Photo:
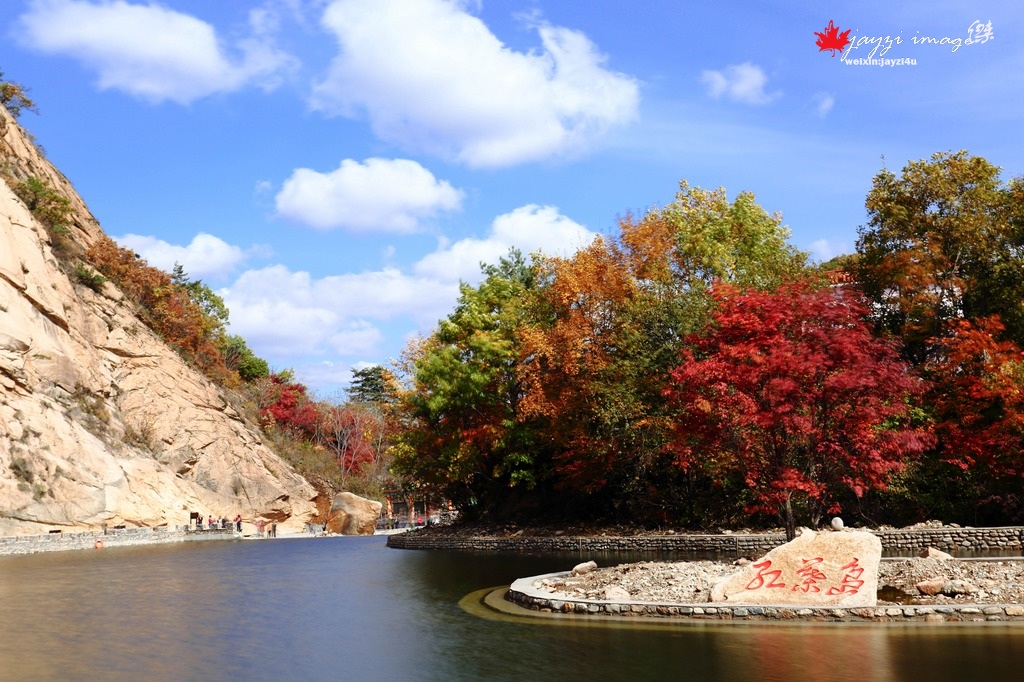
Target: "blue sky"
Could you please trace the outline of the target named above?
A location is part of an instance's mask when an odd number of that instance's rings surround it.
[[[221,294],[231,310],[231,328],[276,369],[290,368],[321,397],[335,397],[354,367],[395,359],[412,336],[427,333],[455,304],[459,280],[476,282],[481,260],[494,261],[511,247],[566,256],[597,234],[614,234],[617,217],[670,203],[682,179],[701,187],[753,192],[768,211],[781,212],[795,244],[821,260],[853,249],[872,175],[940,151],[966,149],[1004,168],[1004,179],[1024,174],[1024,7],[1004,0],[846,3],[792,0],[751,3],[662,0],[269,0],[261,1],[6,0],[0,4],[0,70],[30,88],[41,115],[23,114],[22,121],[79,191],[108,234],[166,270],[178,262]],[[830,21],[853,42],[845,53],[820,52],[814,41]],[[882,66],[849,63],[857,57],[917,62]]]

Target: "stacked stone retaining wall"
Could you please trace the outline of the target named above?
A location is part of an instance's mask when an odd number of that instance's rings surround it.
[[[569,551],[598,552],[708,552],[739,556],[766,552],[785,543],[784,534],[724,534],[710,535],[688,534],[621,536],[577,536],[467,537],[445,536],[439,533],[413,531],[388,537],[387,546],[401,549],[443,549],[448,550],[558,552]],[[885,553],[903,555],[932,547],[949,552],[962,551],[1021,550],[1024,546],[1024,526],[986,528],[965,528],[953,527],[887,530],[869,530],[880,538]]]
[[[0,537],[0,555],[28,554],[42,552],[121,547],[154,544],[212,540],[227,540],[239,537],[234,531],[229,529],[189,530],[182,527],[172,528],[163,527],[151,528],[140,528],[110,529],[106,531],[64,532],[52,533],[44,535],[31,535]]]

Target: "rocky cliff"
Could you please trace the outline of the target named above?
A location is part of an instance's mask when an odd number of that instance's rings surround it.
[[[240,513],[247,521],[261,517],[297,530],[315,514],[315,489],[261,442],[259,430],[242,418],[231,397],[188,366],[145,325],[131,304],[110,281],[93,288],[80,284],[56,255],[53,239],[8,185],[31,176],[45,180],[71,201],[72,219],[65,236],[81,249],[101,238],[101,228],[66,178],[41,155],[18,124],[0,106],[0,172],[9,179],[0,179],[0,535],[45,532],[50,529],[88,529],[108,525],[149,526],[187,524],[190,511],[231,518]]]

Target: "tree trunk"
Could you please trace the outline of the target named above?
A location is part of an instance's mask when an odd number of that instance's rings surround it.
[[[796,528],[794,515],[791,502],[792,493],[788,493],[786,497],[785,506],[785,512],[786,534],[787,542],[795,539],[796,533]]]

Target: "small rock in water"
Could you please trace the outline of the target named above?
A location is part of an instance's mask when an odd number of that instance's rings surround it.
[[[922,558],[930,558],[942,560],[949,560],[953,559],[952,555],[932,547],[929,547],[922,551],[918,556]]]

